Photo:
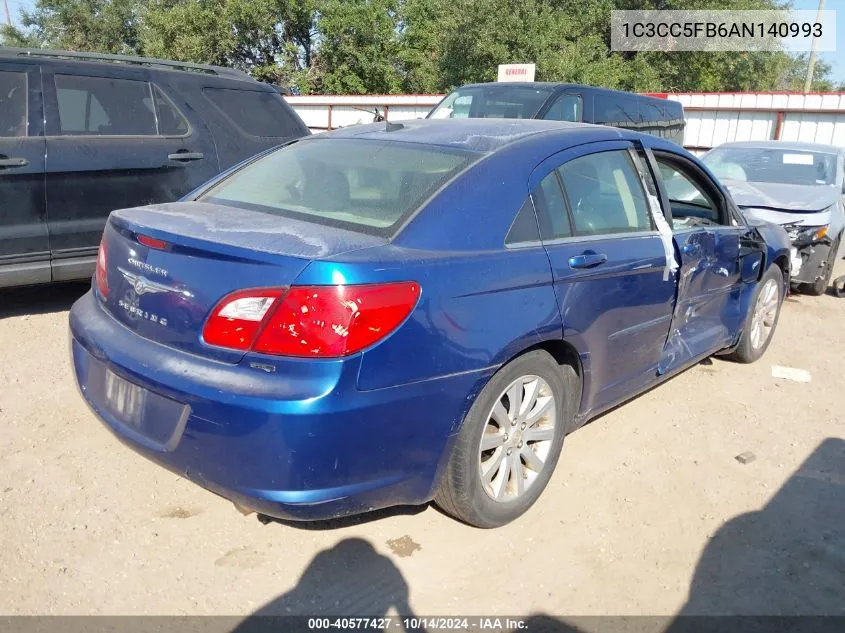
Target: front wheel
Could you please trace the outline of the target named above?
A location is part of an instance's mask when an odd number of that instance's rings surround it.
[[[772,339],[779,317],[782,301],[782,295],[784,287],[783,271],[774,263],[768,269],[758,283],[750,307],[739,343],[732,353],[727,356],[729,359],[744,363],[750,363],[756,361],[764,354]]]
[[[566,431],[575,415],[580,397],[580,381],[574,369],[568,365],[560,365],[545,351],[535,350],[517,358],[498,371],[479,394],[464,421],[447,467],[435,496],[435,502],[447,513],[473,526],[487,528],[500,526],[519,517],[536,501],[546,486],[557,463]]]

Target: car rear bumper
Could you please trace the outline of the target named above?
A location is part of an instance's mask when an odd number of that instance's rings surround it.
[[[395,505],[418,504],[429,501],[461,420],[490,370],[462,374],[372,391],[359,391],[356,386],[361,357],[327,361],[291,359],[272,375],[244,363],[228,364],[174,350],[135,335],[104,311],[91,291],[75,303],[70,314],[72,361],[78,386],[88,405],[120,440],[153,461],[246,508],[286,519],[322,519]],[[115,375],[145,392],[143,405],[117,409],[103,382],[107,374]]]

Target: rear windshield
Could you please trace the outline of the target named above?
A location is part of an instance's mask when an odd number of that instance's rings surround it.
[[[529,119],[534,118],[553,91],[555,87],[537,87],[513,85],[509,86],[500,84],[460,88],[449,94],[428,116],[433,119],[450,118],[502,118]]]
[[[262,211],[276,215],[340,227],[385,237],[393,235],[404,220],[443,184],[483,155],[475,152],[407,143],[345,139],[314,139],[293,144],[275,151],[240,170],[210,190],[200,200]]]

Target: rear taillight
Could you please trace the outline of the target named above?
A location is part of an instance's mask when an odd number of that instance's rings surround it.
[[[203,330],[203,338],[207,344],[247,351],[251,348],[270,310],[283,294],[285,289],[255,289],[233,293],[225,297],[214,309]]]
[[[203,338],[209,344],[241,350],[252,350],[266,354],[305,357],[339,357],[357,352],[383,339],[396,329],[413,310],[420,296],[420,287],[415,281],[383,284],[320,286],[296,286],[289,289],[263,289],[242,291],[228,295],[214,308],[204,328]]]
[[[105,236],[102,237],[100,244],[97,259],[95,277],[97,288],[100,293],[104,298],[108,297],[109,290],[107,278],[107,248],[105,240]]]

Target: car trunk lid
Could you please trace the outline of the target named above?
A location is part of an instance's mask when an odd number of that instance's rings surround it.
[[[103,236],[106,258],[107,298],[100,297],[108,311],[120,322],[139,336],[181,350],[233,363],[243,358],[243,352],[209,346],[202,339],[203,325],[214,306],[229,293],[247,288],[288,287],[311,261],[358,249],[384,244],[386,240],[352,231],[284,218],[259,211],[198,202],[181,202],[119,210],[112,213]]]

